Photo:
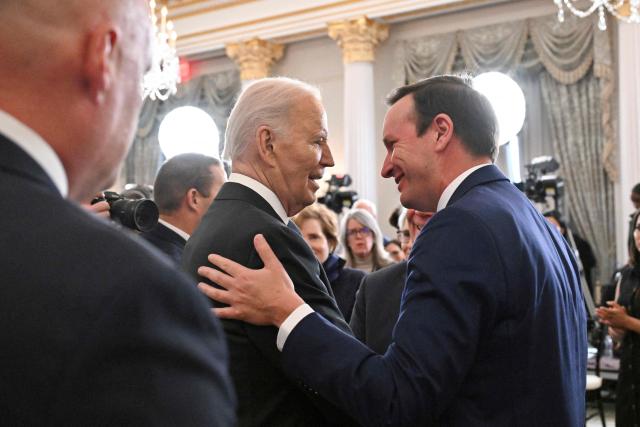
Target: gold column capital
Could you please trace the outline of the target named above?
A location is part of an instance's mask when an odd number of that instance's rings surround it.
[[[375,47],[381,42],[387,39],[389,31],[387,25],[372,20],[365,16],[359,18],[329,23],[328,28],[329,37],[337,41],[343,52],[343,62],[346,64],[356,62],[373,62],[375,59]]]
[[[284,45],[271,42],[257,38],[252,39],[244,42],[227,44],[226,49],[226,53],[228,57],[234,60],[240,69],[241,77],[242,81],[253,80],[268,77],[270,74],[270,69],[273,64],[283,57]]]

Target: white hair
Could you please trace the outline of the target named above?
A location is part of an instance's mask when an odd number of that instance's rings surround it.
[[[227,161],[237,159],[246,149],[254,139],[258,128],[265,125],[271,127],[274,132],[285,132],[289,125],[289,113],[292,107],[299,101],[301,97],[310,95],[321,101],[320,91],[315,87],[301,81],[284,77],[262,78],[246,87],[239,97],[229,116],[225,136],[225,147],[223,156]]]

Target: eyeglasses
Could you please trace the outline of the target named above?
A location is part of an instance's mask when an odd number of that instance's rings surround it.
[[[402,243],[406,243],[408,242],[410,238],[410,234],[409,230],[397,230],[397,239]]]
[[[346,235],[350,238],[356,237],[357,236],[361,236],[366,237],[372,234],[372,230],[367,227],[363,227],[361,228],[348,230]]]

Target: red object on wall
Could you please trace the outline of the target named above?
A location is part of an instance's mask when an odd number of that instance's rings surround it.
[[[192,75],[191,65],[188,61],[181,58],[180,60],[179,69],[181,82],[184,83],[188,82],[191,79]]]

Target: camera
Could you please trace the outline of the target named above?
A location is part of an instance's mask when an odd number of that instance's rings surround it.
[[[330,209],[338,214],[342,212],[343,208],[350,208],[358,198],[356,191],[349,191],[341,190],[341,188],[348,186],[352,183],[351,177],[346,174],[344,175],[332,175],[329,180],[325,181],[328,183],[328,189],[323,197],[318,198],[318,202],[322,203]]]
[[[529,164],[525,165],[527,172],[527,177],[525,181],[515,185],[534,203],[540,212],[558,211],[562,213],[562,198],[564,194],[564,181],[554,173],[559,168],[559,164],[552,156],[541,156],[533,159]]]
[[[91,205],[101,201],[107,201],[110,207],[110,215],[112,219],[126,227],[143,232],[150,231],[158,223],[159,213],[157,206],[152,200],[146,199],[129,199],[115,192],[109,191],[104,191],[104,197],[93,198]]]

